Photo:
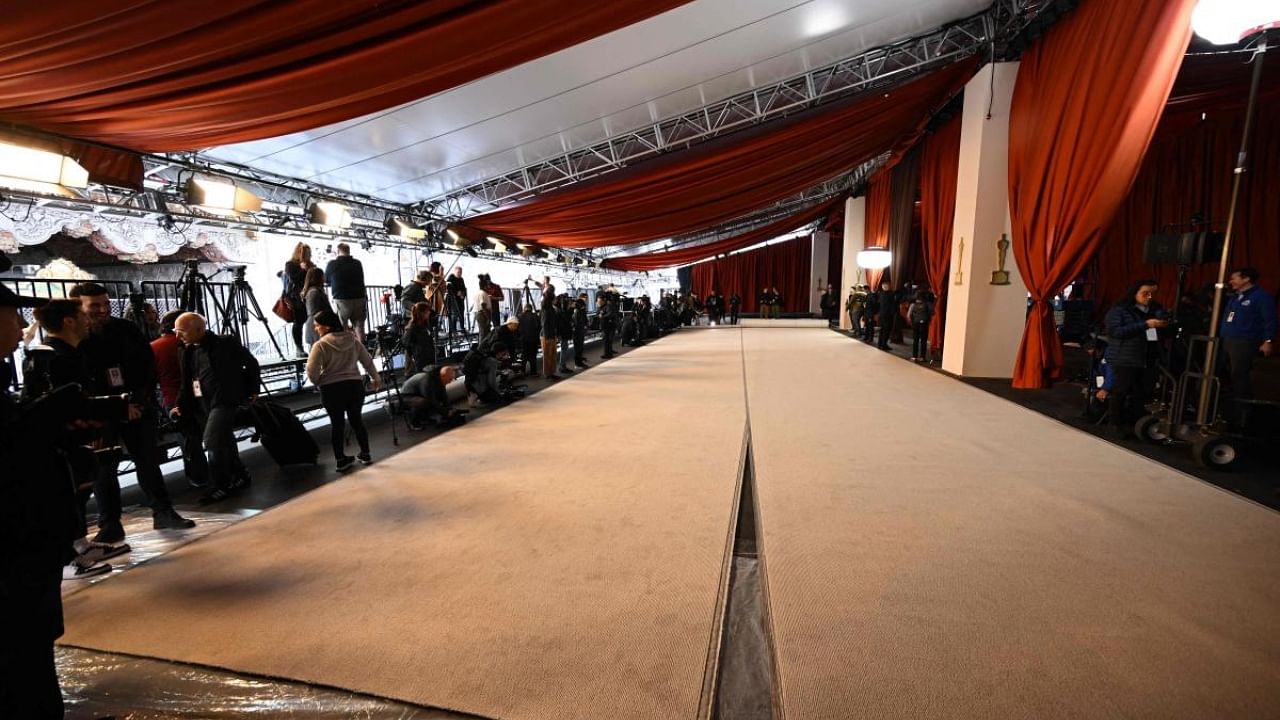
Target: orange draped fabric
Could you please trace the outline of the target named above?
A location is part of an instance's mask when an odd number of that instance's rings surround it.
[[[223,0],[215,2],[173,2],[169,0],[61,0],[57,3],[9,2],[0,17],[0,119],[54,133],[146,151],[190,150],[283,135],[342,121],[410,102],[574,45],[680,6],[689,0],[612,0],[582,4],[555,0]]]
[[[607,269],[627,271],[643,271],[667,268],[694,262],[744,248],[782,236],[804,225],[828,216],[842,207],[846,195],[842,194],[762,227],[725,239],[697,246],[607,259],[602,264]]]
[[[929,343],[932,348],[942,348],[945,324],[945,305],[948,286],[958,175],[958,166],[961,135],[961,118],[957,115],[926,137],[922,145],[920,188],[921,200],[922,252],[927,281],[936,298],[935,312],[929,330]]]
[[[1063,359],[1049,300],[1086,268],[1096,252],[1103,231],[1129,191],[1154,132],[1190,38],[1190,15],[1196,0],[1163,0],[1159,2],[1115,2],[1111,0],[1087,0],[1022,57],[1010,113],[1009,142],[1009,198],[1015,259],[1033,301],[1015,363],[1012,385],[1017,388],[1043,388],[1060,378]]]
[[[876,247],[885,248],[889,247],[889,231],[891,208],[891,169],[885,168],[873,175],[868,184],[864,230],[864,248]],[[878,290],[882,276],[886,273],[882,270],[867,270],[867,283],[874,290]]]
[[[521,204],[469,219],[464,230],[476,237],[492,234],[535,240],[549,246],[582,248],[638,243],[691,232],[722,223],[788,197],[845,172],[890,147],[903,136],[920,131],[933,111],[942,106],[973,75],[974,61],[964,61],[943,68],[887,92],[876,91],[713,140],[683,152],[667,154],[591,181],[539,196]]]
[[[1212,230],[1224,231],[1236,157],[1243,131],[1244,104],[1248,93],[1251,69],[1238,53],[1222,56],[1189,57],[1185,60],[1153,142],[1130,193],[1106,230],[1096,259],[1092,294],[1100,312],[1116,301],[1132,281],[1147,276],[1159,281],[1158,300],[1171,308],[1176,292],[1177,267],[1172,265],[1147,265],[1143,260],[1143,242],[1148,235],[1161,232],[1182,232],[1195,214],[1203,215]],[[1244,174],[1232,247],[1232,267],[1251,266],[1260,270],[1262,286],[1275,290],[1280,279],[1280,240],[1280,151],[1280,63],[1265,64],[1249,159],[1250,172]],[[1217,260],[1190,268],[1184,290],[1189,296],[1216,282]]]
[[[713,287],[727,299],[735,293],[742,298],[741,312],[759,312],[758,295],[765,287],[776,287],[783,298],[783,312],[807,312],[809,307],[809,295],[811,244],[809,236],[801,237],[692,266],[692,289],[703,299]]]

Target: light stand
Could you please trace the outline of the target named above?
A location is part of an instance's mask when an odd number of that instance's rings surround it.
[[[1196,417],[1196,425],[1202,428],[1209,424],[1210,402],[1217,364],[1222,305],[1230,258],[1236,213],[1243,177],[1247,170],[1249,145],[1253,126],[1253,120],[1268,39],[1265,31],[1259,38],[1254,50],[1252,75],[1240,150],[1234,172],[1233,185],[1212,308]]]

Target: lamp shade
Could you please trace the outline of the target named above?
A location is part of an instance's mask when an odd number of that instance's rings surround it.
[[[1236,44],[1247,36],[1265,29],[1280,26],[1280,4],[1273,0],[1199,0],[1192,16],[1192,26],[1195,33],[1209,42],[1220,45]]]
[[[891,260],[891,252],[885,248],[865,248],[856,254],[856,262],[859,267],[865,270],[882,270],[890,266]]]

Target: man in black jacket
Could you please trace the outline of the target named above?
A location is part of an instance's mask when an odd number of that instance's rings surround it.
[[[215,489],[199,499],[200,504],[210,504],[226,499],[248,487],[251,478],[240,459],[234,433],[239,407],[256,397],[260,383],[260,370],[258,362],[233,335],[220,335],[207,332],[205,319],[197,313],[186,313],[178,318],[174,330],[185,345],[182,357],[182,388],[178,407],[173,412],[185,416],[196,415],[203,428],[204,445],[209,457],[210,476]]]
[[[889,282],[882,282],[877,301],[879,333],[877,343],[878,348],[884,350],[890,350],[890,340],[897,316],[897,309],[898,303]]]
[[[820,298],[820,309],[823,318],[827,320],[829,324],[835,324],[838,320],[838,314],[837,310],[839,303],[839,298],[832,285],[828,284],[825,291]]]
[[[180,516],[174,509],[159,466],[158,387],[154,356],[149,342],[134,323],[110,315],[110,297],[107,288],[97,283],[88,282],[75,285],[68,294],[79,301],[90,322],[90,331],[80,348],[88,359],[94,382],[91,392],[97,395],[128,394],[130,400],[128,421],[107,424],[103,429],[104,445],[123,445],[133,462],[137,478],[152,510],[154,529],[185,529],[194,527],[195,523]],[[118,464],[123,458],[120,452],[99,453],[101,466],[93,488],[99,510],[97,542],[112,544],[123,542],[126,537],[121,522],[121,493],[118,476]]]
[[[1109,412],[1116,434],[1122,439],[1132,436],[1132,424],[1142,411],[1155,385],[1155,370],[1160,350],[1159,330],[1168,326],[1168,321],[1163,318],[1163,311],[1154,300],[1158,285],[1154,279],[1143,279],[1131,286],[1117,304],[1108,311],[1105,320],[1108,344],[1104,356],[1113,373],[1113,382],[1109,398]]]
[[[539,339],[541,327],[539,318],[532,305],[526,304],[523,311],[519,316],[519,332],[521,340],[520,365],[520,370],[533,377],[539,377],[539,372],[537,362],[537,356],[540,344]]]
[[[447,293],[446,306],[450,326],[448,330],[451,334],[465,330],[464,314],[465,310],[467,289],[461,266],[455,266],[452,273],[446,279],[446,289]]]
[[[614,337],[618,323],[618,307],[616,303],[616,294],[612,292],[602,292],[597,296],[598,312],[604,347],[602,359],[610,359],[616,354],[613,345]]]
[[[575,366],[580,369],[588,367],[584,354],[585,336],[588,322],[587,309],[588,296],[585,292],[580,294],[574,304],[572,319],[572,332]]]
[[[561,376],[556,374],[557,362],[558,316],[557,317],[555,286],[545,282],[541,305],[541,341],[543,357],[543,375],[550,380],[560,380]]]
[[[741,303],[741,298],[736,292],[730,296],[728,303],[730,312],[730,324],[735,325],[739,324],[739,314]]]
[[[327,264],[324,272],[326,283],[330,289],[335,311],[344,325],[354,331],[358,339],[363,343],[367,311],[366,290],[362,262],[350,256],[350,246],[346,243],[340,243],[336,245],[337,256]]]
[[[0,496],[0,540],[6,553],[0,568],[0,648],[0,708],[6,718],[62,718],[63,704],[55,663],[54,641],[64,633],[60,590],[64,566],[70,559],[75,526],[71,479],[57,448],[62,429],[72,418],[61,416],[47,397],[19,403],[4,389],[0,389]],[[17,348],[26,324],[18,309],[41,307],[45,300],[20,296],[0,285],[0,358],[8,358]],[[0,372],[7,376],[11,369],[7,360],[0,364]]]

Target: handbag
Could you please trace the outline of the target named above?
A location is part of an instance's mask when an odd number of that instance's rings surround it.
[[[288,323],[294,322],[295,314],[294,302],[283,292],[272,308],[272,312],[283,320]]]

